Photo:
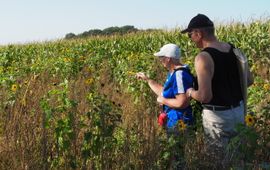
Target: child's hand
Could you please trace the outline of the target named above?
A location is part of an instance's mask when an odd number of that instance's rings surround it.
[[[138,79],[139,79],[147,81],[149,79],[143,72],[139,72],[134,76]]]

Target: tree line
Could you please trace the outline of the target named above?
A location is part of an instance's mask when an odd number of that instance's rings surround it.
[[[143,30],[140,30],[131,25],[124,25],[126,26],[118,27],[119,26],[109,27],[102,30],[98,29],[92,29],[79,34],[69,33],[65,35],[65,39],[83,38],[93,36],[99,36],[110,35],[119,34],[121,35],[133,32],[141,31]],[[146,30],[149,31],[150,29]]]

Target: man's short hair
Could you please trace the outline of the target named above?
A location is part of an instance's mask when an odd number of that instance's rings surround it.
[[[215,34],[215,30],[214,27],[205,27],[203,28],[199,28],[200,32],[201,31],[208,36],[214,35]]]

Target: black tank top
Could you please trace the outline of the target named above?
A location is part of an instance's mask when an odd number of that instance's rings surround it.
[[[214,63],[214,73],[212,81],[212,92],[213,96],[212,100],[208,103],[207,104],[223,106],[237,105],[243,98],[241,90],[240,80],[239,73],[237,65],[236,57],[233,52],[232,48],[232,46],[230,51],[228,52],[222,52],[214,48],[208,47],[202,50],[203,51],[208,52],[211,56],[212,59]]]

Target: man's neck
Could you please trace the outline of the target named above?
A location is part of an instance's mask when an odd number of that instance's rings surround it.
[[[202,43],[203,48],[212,47],[214,48],[218,46],[219,42],[216,38],[217,37],[213,37],[206,40],[203,40]]]

